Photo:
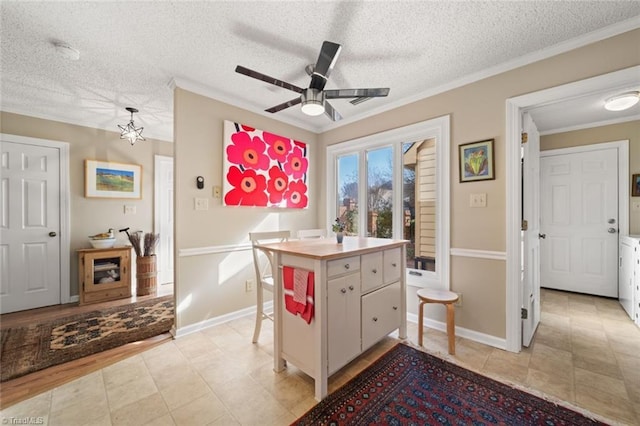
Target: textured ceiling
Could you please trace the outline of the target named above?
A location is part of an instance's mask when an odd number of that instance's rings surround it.
[[[144,135],[172,141],[173,103],[170,83],[173,79],[185,87],[197,88],[209,96],[266,115],[263,110],[296,97],[295,93],[233,72],[238,64],[306,88],[310,81],[303,68],[315,62],[324,39],[344,45],[326,88],[391,87],[390,95],[353,106],[346,100],[331,101],[345,119],[334,124],[325,116],[307,117],[296,106],[270,116],[318,133],[429,95],[449,87],[519,65],[572,46],[588,34],[602,38],[640,26],[640,1],[540,1],[508,2],[486,1],[462,2],[437,1],[313,2],[238,2],[163,2],[35,2],[3,0],[0,4],[1,19],[0,38],[1,110],[113,130],[130,118],[124,107],[132,106],[141,110],[135,117],[136,124],[145,126]],[[80,60],[70,61],[58,55],[51,41],[64,41],[80,51]]]

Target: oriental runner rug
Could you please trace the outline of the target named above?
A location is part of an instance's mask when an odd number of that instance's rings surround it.
[[[600,425],[604,424],[575,411],[465,369],[404,344],[400,343],[343,386],[331,394],[296,421],[294,425],[485,425]]]
[[[50,321],[45,321],[24,326],[4,329],[0,330],[1,339],[0,360],[0,381],[6,381],[36,371],[129,343],[146,339],[169,331],[174,321],[174,309],[173,294],[143,301],[74,315]]]

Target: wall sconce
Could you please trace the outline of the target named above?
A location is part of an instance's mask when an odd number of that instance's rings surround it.
[[[605,102],[605,109],[612,111],[620,111],[628,109],[632,107],[639,102],[640,98],[640,91],[631,91],[624,93],[608,98]]]
[[[143,127],[136,128],[133,119],[133,114],[138,112],[137,108],[128,107],[125,109],[131,113],[131,117],[130,122],[126,125],[117,125],[121,130],[120,139],[127,139],[132,146],[138,141],[145,141],[145,139],[141,134],[143,130]]]

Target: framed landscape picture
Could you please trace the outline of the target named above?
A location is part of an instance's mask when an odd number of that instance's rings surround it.
[[[640,174],[633,174],[632,177],[631,187],[632,187],[631,195],[635,197],[640,197]]]
[[[495,178],[494,171],[494,164],[493,139],[475,142],[459,145],[459,158],[460,182],[469,182],[483,180],[490,180]]]
[[[142,172],[142,166],[133,164],[125,164],[92,160],[85,160],[85,197],[106,198],[119,198],[138,199],[142,198],[141,188]]]

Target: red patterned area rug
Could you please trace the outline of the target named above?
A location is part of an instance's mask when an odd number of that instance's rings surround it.
[[[10,328],[0,330],[1,340],[0,359],[1,365],[0,374],[2,382],[36,371],[129,343],[149,338],[169,331],[174,321],[174,308],[173,295],[138,302],[70,316],[47,322],[34,323],[29,326]]]
[[[475,373],[403,344],[398,344],[349,382],[331,394],[296,421],[293,425],[519,425],[601,425],[605,424],[572,410]]]

